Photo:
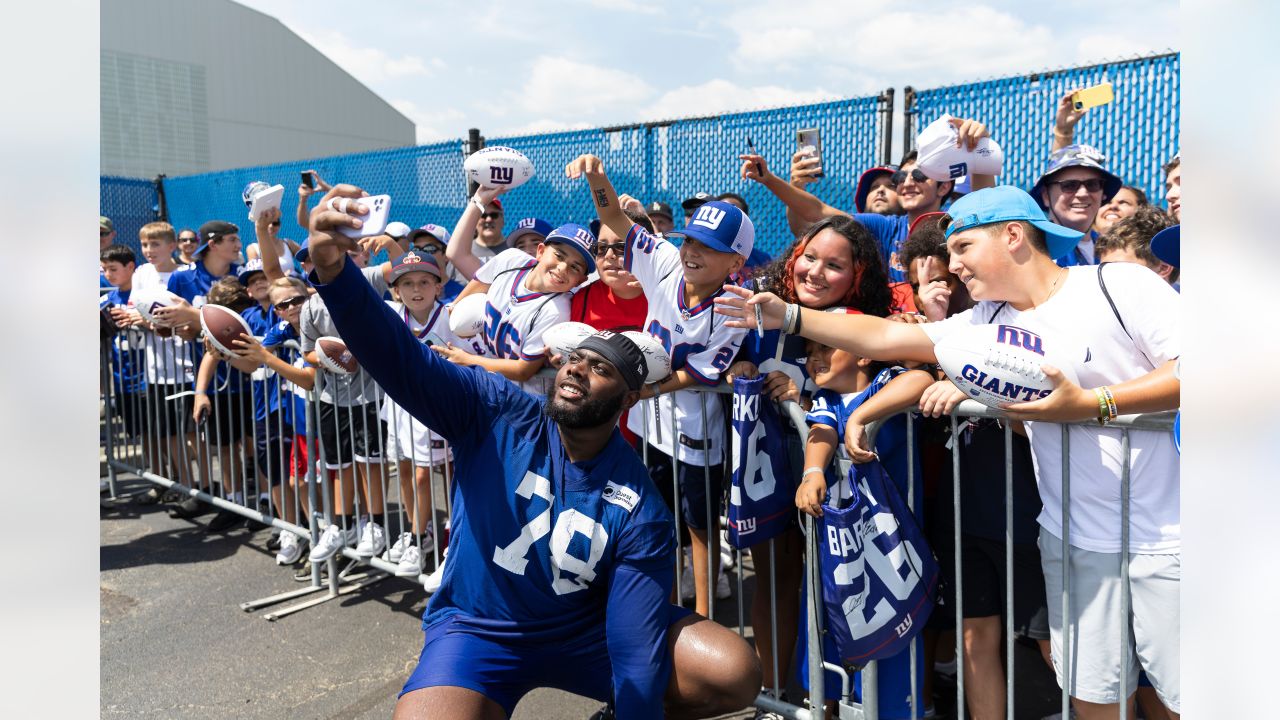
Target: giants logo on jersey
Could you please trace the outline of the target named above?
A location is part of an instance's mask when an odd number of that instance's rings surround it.
[[[698,208],[693,217],[690,223],[706,227],[711,230],[716,231],[726,215],[726,211],[704,204]]]

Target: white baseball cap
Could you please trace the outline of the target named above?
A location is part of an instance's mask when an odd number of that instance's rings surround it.
[[[411,230],[404,222],[392,222],[387,224],[384,232],[389,236],[398,240],[403,239],[408,236]]]
[[[1004,156],[1001,147],[989,137],[981,138],[972,152],[964,147],[957,147],[958,129],[950,123],[951,116],[946,114],[923,129],[917,138],[918,157],[917,166],[928,178],[941,182],[956,180],[970,174],[998,175],[1002,170]]]

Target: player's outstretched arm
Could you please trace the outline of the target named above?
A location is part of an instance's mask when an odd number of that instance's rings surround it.
[[[584,153],[566,166],[565,173],[568,178],[575,179],[585,176],[590,187],[593,204],[602,223],[621,238],[627,238],[630,233],[633,223],[624,213],[618,196],[604,169],[602,160],[595,156]]]
[[[360,363],[394,401],[430,428],[452,442],[465,435],[482,414],[487,396],[480,386],[482,376],[459,368],[438,357],[415,338],[406,325],[377,294],[354,263],[348,262],[346,252],[357,244],[336,230],[341,226],[359,227],[359,216],[367,213],[358,200],[368,194],[351,185],[339,185],[329,192],[311,214],[309,248],[315,268],[313,281],[342,339]]]
[[[874,360],[936,363],[932,342],[919,325],[889,321],[875,316],[834,314],[794,305],[796,318],[790,330],[799,329],[794,334]],[[756,328],[755,309],[759,307],[765,330],[783,328],[788,316],[788,303],[771,293],[753,294],[751,290],[733,285],[725,285],[726,292],[715,299],[716,312],[731,318],[725,323],[731,327],[751,329]]]

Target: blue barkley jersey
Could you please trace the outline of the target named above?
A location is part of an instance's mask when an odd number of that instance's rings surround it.
[[[558,427],[542,413],[542,402],[495,373],[452,365],[418,342],[402,320],[374,294],[356,267],[349,261],[332,284],[316,284],[345,342],[365,368],[396,403],[451,443],[456,461],[450,554],[442,587],[429,601],[423,627],[446,618],[490,639],[549,644],[595,635],[608,642],[617,707],[641,708],[640,716],[659,716],[670,664],[665,642],[675,543],[672,518],[638,457],[616,429],[604,450],[591,461],[573,463],[565,453]]]
[[[900,248],[907,238],[910,225],[907,214],[893,215],[882,215],[870,213],[856,213],[851,216],[869,230],[876,239],[878,248],[885,262],[890,282],[904,282],[908,280],[906,269],[902,264],[900,258]]]

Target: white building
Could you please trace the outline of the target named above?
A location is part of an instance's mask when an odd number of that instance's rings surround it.
[[[409,145],[415,142],[414,123],[274,18],[229,0],[105,0],[101,5],[101,174],[149,178],[161,173],[171,176]]]

